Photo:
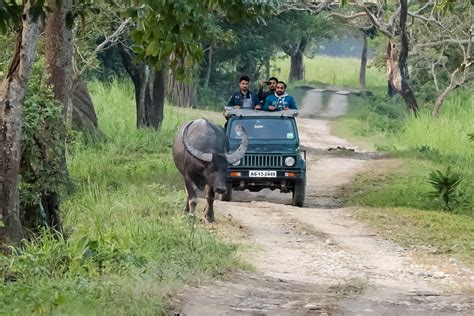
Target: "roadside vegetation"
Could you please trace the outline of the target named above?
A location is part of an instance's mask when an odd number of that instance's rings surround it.
[[[309,84],[314,83],[352,87],[357,87],[359,83],[359,72],[360,60],[355,58],[343,57],[334,57],[318,55],[313,58],[309,58],[305,57],[304,61],[305,67],[304,81],[292,82],[292,86],[297,86],[304,83]],[[386,78],[383,72],[373,66],[367,68],[366,83],[368,88],[380,86],[386,83]],[[290,67],[289,59],[286,57],[279,57],[272,63],[272,67],[277,71],[273,74],[281,80],[286,81],[289,75]]]
[[[172,161],[171,148],[174,136],[181,122],[191,117],[201,116],[199,111],[165,107],[167,118],[159,132],[152,130],[135,128],[134,100],[131,85],[114,81],[110,84],[95,82],[90,85],[99,120],[107,141],[85,146],[80,134],[71,134],[67,166],[76,191],[64,200],[62,208],[68,240],[58,239],[45,232],[40,239],[31,242],[10,256],[0,256],[0,309],[3,314],[83,314],[150,315],[165,314],[172,295],[185,284],[201,281],[211,277],[218,277],[241,265],[235,257],[236,246],[222,243],[210,232],[183,215],[184,195],[181,178]]]
[[[403,101],[396,97],[387,100],[385,87],[376,86],[377,81],[368,81],[367,87],[375,94],[370,97],[351,96],[349,113],[335,122],[332,127],[332,132],[336,135],[347,138],[365,150],[376,150],[384,153],[394,163],[386,165],[378,163],[371,171],[361,174],[350,184],[343,188],[343,194],[347,205],[358,206],[356,214],[378,229],[380,234],[410,248],[428,249],[432,252],[460,258],[466,263],[474,267],[474,168],[474,145],[473,136],[474,99],[471,90],[462,88],[455,91],[446,99],[443,110],[439,117],[433,118],[431,114],[431,104],[422,104],[417,118],[407,112]],[[331,82],[331,78],[338,76],[329,72],[325,76],[317,77],[318,81]],[[346,58],[346,69],[357,69],[358,63],[357,59],[352,59],[352,66]],[[339,74],[338,67],[325,59],[325,65]],[[450,176],[457,179],[458,184],[451,187],[449,181]],[[333,83],[344,85],[348,80],[342,79]],[[443,194],[449,195],[449,205],[444,201]],[[354,80],[352,86],[357,84]]]
[[[235,257],[236,246],[220,242],[213,233],[182,216],[184,197],[180,177],[171,159],[171,146],[178,127],[185,119],[202,115],[223,121],[221,113],[198,110],[219,110],[238,85],[238,77],[249,74],[253,82],[274,75],[294,86],[309,84],[358,85],[359,60],[319,57],[311,60],[303,56],[315,56],[322,41],[346,35],[359,40],[363,52],[372,49],[384,72],[369,67],[359,83],[374,92],[374,97],[354,98],[349,115],[335,124],[335,131],[402,161],[401,167],[381,175],[361,175],[347,192],[347,202],[392,214],[396,223],[398,209],[412,215],[412,209],[466,223],[465,242],[443,237],[443,243],[464,245],[450,249],[472,251],[470,223],[473,217],[473,172],[472,87],[472,59],[470,55],[470,1],[382,2],[328,9],[329,2],[316,8],[311,2],[225,1],[26,1],[0,0],[0,74],[2,81],[0,92],[0,188],[0,314],[165,314],[172,293],[183,285],[218,276],[242,265]],[[409,225],[437,249],[440,244],[425,227],[433,224],[431,217],[419,216]],[[432,119],[425,101],[433,102],[440,118]],[[386,99],[387,72],[395,98]],[[407,26],[408,11],[417,13]],[[419,118],[407,115],[406,106]],[[447,231],[436,230],[441,236],[449,236]]]

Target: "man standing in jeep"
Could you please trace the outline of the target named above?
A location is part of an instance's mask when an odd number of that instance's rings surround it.
[[[266,98],[269,96],[274,94],[278,80],[276,77],[271,77],[266,81],[261,81],[260,80],[258,94],[257,92],[258,99],[261,103],[261,105],[257,105],[255,109],[260,109],[265,103]],[[263,91],[264,85],[268,85],[268,91]]]
[[[279,81],[276,86],[276,89],[274,94],[267,97],[262,110],[270,111],[289,110],[287,109],[297,110],[296,102],[295,102],[294,98],[286,93],[286,83],[282,81]]]
[[[231,97],[229,101],[227,106],[232,107],[236,109],[255,109],[255,106],[259,104],[259,102],[256,95],[249,90],[249,82],[250,80],[248,76],[241,76],[239,82],[239,86],[240,90],[234,93]]]

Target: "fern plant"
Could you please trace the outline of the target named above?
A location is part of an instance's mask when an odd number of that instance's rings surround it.
[[[447,210],[452,211],[452,203],[455,199],[456,188],[457,188],[462,179],[460,173],[452,172],[449,166],[444,172],[444,173],[440,170],[435,170],[430,172],[429,176],[428,181],[436,190],[430,194],[443,200],[444,206]]]

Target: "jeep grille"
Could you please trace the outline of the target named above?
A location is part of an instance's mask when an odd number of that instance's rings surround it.
[[[245,155],[242,161],[241,167],[257,167],[259,168],[264,167],[271,167],[269,168],[278,167],[282,167],[283,163],[283,159],[281,155]]]

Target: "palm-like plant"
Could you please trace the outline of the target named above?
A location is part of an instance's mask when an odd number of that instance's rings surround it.
[[[452,172],[449,166],[444,173],[440,170],[435,170],[430,172],[428,181],[436,190],[432,192],[432,196],[439,197],[443,201],[445,206],[447,210],[452,211],[452,202],[455,197],[455,192],[457,187],[461,181],[461,174],[454,172]]]

